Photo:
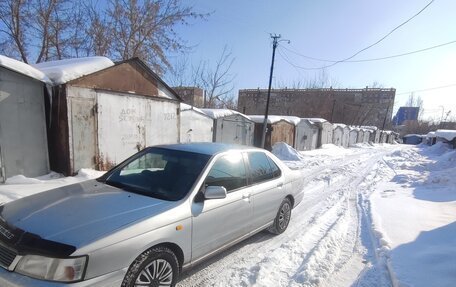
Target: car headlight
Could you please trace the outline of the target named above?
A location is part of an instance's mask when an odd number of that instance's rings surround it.
[[[59,258],[52,258],[35,255],[26,255],[21,259],[16,267],[15,271],[21,274],[39,279],[66,282],[70,282],[79,281],[83,279],[85,269],[87,262],[87,256],[61,259]]]

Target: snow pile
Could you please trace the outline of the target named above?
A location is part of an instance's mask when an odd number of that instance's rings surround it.
[[[456,280],[456,248],[456,183],[456,151],[449,149],[447,145],[439,143],[430,147],[424,145],[408,149],[399,150],[384,158],[385,164],[394,171],[390,181],[384,181],[374,188],[369,199],[372,209],[373,226],[379,241],[385,247],[383,256],[390,262],[392,273],[403,286],[452,286]]]
[[[8,178],[4,184],[0,184],[0,203],[3,203],[40,192],[59,187],[99,177],[106,172],[97,171],[90,169],[81,169],[75,177],[64,177],[60,174],[53,172],[46,175],[34,178],[29,178],[22,175],[18,175]]]
[[[95,57],[77,58],[53,61],[45,62],[32,65],[38,69],[49,77],[55,85],[59,85],[81,77],[86,75],[91,74],[109,67],[114,66],[114,64],[109,58],[97,56]]]
[[[287,144],[283,142],[278,142],[274,144],[272,148],[272,152],[275,156],[284,161],[299,161],[303,159],[303,156],[296,150]]]
[[[350,145],[350,148],[374,148],[375,146],[376,145],[371,142],[366,142],[362,143],[357,143]]]
[[[23,62],[18,61],[2,55],[0,55],[0,66],[10,69],[19,73],[30,77],[43,82],[50,84],[52,83],[50,79],[41,71]]]
[[[428,147],[429,146],[424,145],[423,149],[422,154],[429,156],[439,156],[451,150],[451,149],[448,144],[440,142],[437,142],[437,143],[433,145]]]
[[[29,178],[22,175],[18,175],[10,177],[6,180],[5,184],[31,184],[42,183],[42,181],[38,179],[34,178]]]

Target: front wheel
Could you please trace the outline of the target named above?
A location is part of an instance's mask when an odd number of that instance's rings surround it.
[[[178,261],[174,253],[169,249],[165,247],[157,247],[148,250],[136,258],[130,267],[122,283],[121,287],[133,287],[140,286],[157,287],[155,286],[171,287],[175,286],[179,270]]]
[[[286,229],[289,223],[291,216],[291,212],[292,206],[291,202],[289,198],[285,198],[282,202],[280,206],[277,214],[272,225],[268,228],[268,231],[274,234],[279,234],[283,233]]]

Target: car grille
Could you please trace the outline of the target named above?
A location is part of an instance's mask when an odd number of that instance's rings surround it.
[[[12,263],[17,255],[18,254],[14,251],[0,244],[0,266],[1,266],[7,269]]]

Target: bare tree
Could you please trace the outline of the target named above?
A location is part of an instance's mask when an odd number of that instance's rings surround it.
[[[206,107],[213,107],[228,106],[228,100],[232,97],[231,93],[234,88],[233,83],[234,77],[230,71],[235,59],[233,58],[232,53],[225,45],[222,52],[216,62],[214,67],[210,67],[206,61],[196,69],[195,74],[199,75],[200,85],[206,92]]]
[[[104,7],[97,6],[95,0],[0,0],[0,46],[5,54],[20,59],[25,62],[39,62],[70,57],[74,57],[94,55],[104,55],[116,60],[123,60],[133,57],[139,57],[150,65],[156,72],[160,73],[166,68],[171,67],[166,53],[186,51],[187,47],[174,30],[177,25],[186,25],[190,19],[204,19],[209,15],[195,13],[192,7],[182,3],[182,0],[112,0]]]
[[[87,24],[85,28],[85,34],[87,35],[85,38],[84,44],[82,48],[87,56],[91,55],[104,56],[110,57],[110,52],[112,45],[111,20],[103,10],[94,3],[89,3],[85,5],[86,10]]]
[[[28,51],[27,47],[30,40],[27,39],[26,32],[28,24],[26,21],[30,19],[29,6],[25,0],[2,0],[0,3],[0,44],[5,54],[20,58],[23,62],[28,63]]]
[[[200,88],[205,91],[205,102],[204,106],[210,108],[224,108],[237,109],[237,101],[233,93],[234,87],[233,83],[235,76],[230,71],[235,60],[230,49],[225,45],[218,59],[212,64],[207,60],[201,60],[195,65],[189,65],[189,59],[186,57],[179,59],[168,72],[166,75],[167,81],[174,86],[191,86]]]
[[[67,57],[71,54],[70,50],[76,48],[81,41],[81,34],[84,14],[79,7],[79,2],[67,0],[2,0],[0,3],[0,39],[2,46],[5,50],[7,55],[18,58],[27,63],[32,62],[40,62],[55,59],[61,59]],[[30,59],[35,56],[34,60]]]
[[[421,97],[422,96],[414,96],[416,95],[412,92],[409,96],[406,102],[405,106],[408,107],[417,107],[419,108],[418,113],[418,119],[421,119],[422,114],[423,110],[423,101]]]
[[[189,69],[190,65],[188,56],[184,54],[184,56],[177,59],[171,66],[167,71],[165,76],[166,76],[167,83],[174,87],[193,86],[197,86],[196,80],[189,79]],[[195,76],[191,77],[195,79]],[[190,74],[193,75],[193,73]]]
[[[142,1],[134,0],[112,0],[108,8],[107,12],[112,22],[112,55],[118,59],[127,59],[133,57],[139,57],[151,65],[157,73],[162,74],[165,68],[169,68],[170,64],[165,52],[178,52],[187,49],[173,28],[178,24],[188,24],[188,19],[195,18],[204,18],[208,15],[194,13],[192,7],[183,5],[180,0],[146,0]]]

